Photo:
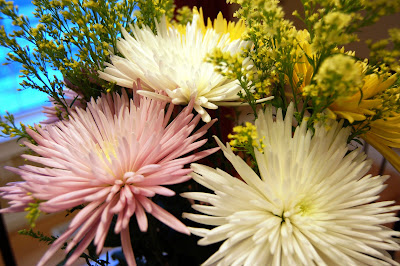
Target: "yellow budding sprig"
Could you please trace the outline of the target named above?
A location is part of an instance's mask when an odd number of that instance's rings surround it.
[[[24,138],[31,142],[31,143],[36,145],[36,143],[34,139],[26,132],[27,127],[31,129],[37,131],[31,126],[27,126],[21,122],[18,127],[18,125],[16,125],[15,119],[13,115],[8,112],[5,113],[7,114],[2,117],[0,117],[0,137],[5,137],[12,138],[16,137],[18,141],[19,140]],[[20,144],[20,146],[24,146],[26,145]]]
[[[21,73],[23,80],[21,84],[22,88],[39,90],[48,94],[60,106],[64,109],[68,109],[64,96],[65,82],[69,83],[70,89],[80,92],[86,100],[99,95],[103,92],[119,89],[114,85],[99,79],[96,71],[103,68],[105,62],[109,61],[110,54],[116,52],[116,42],[122,27],[129,29],[129,24],[134,22],[133,12],[136,6],[136,2],[132,0],[119,1],[91,0],[76,0],[72,1],[60,0],[36,0],[32,2],[36,7],[33,15],[40,20],[36,26],[32,26],[28,18],[18,14],[18,8],[10,2],[0,1],[0,13],[11,20],[16,29],[12,32],[6,32],[4,27],[0,27],[0,45],[8,49],[7,63],[17,62],[22,66]],[[29,41],[32,48],[20,46],[21,40]],[[57,71],[62,74],[57,76],[50,74],[50,69]]]
[[[176,13],[175,19],[172,22],[173,24],[184,25],[184,26],[188,24],[186,23],[192,22],[193,14],[193,13],[192,9],[187,6],[184,6],[176,10],[177,15]]]
[[[372,40],[368,40],[367,44],[370,50],[370,62],[376,65],[380,65],[382,69],[383,68],[388,67],[392,71],[396,71],[394,72],[400,73],[400,29],[396,28],[392,28],[394,29],[389,29],[388,34],[389,32],[389,38],[383,39],[376,42],[372,42]]]
[[[382,105],[376,110],[377,112],[376,118],[386,118],[395,116],[399,114],[400,114],[400,84],[396,84],[392,87],[387,89],[381,93],[376,96],[376,98],[381,100],[382,101]],[[400,79],[398,79],[399,83]]]
[[[26,218],[31,228],[33,228],[36,226],[36,222],[39,217],[41,213],[39,206],[41,201],[36,199],[35,198],[34,202],[29,203],[25,210],[27,213]]]
[[[254,148],[257,148],[261,153],[262,151],[265,146],[263,143],[263,139],[259,139],[255,125],[249,122],[245,122],[245,126],[235,126],[233,129],[233,134],[229,134],[227,138],[231,139],[229,143],[233,151],[241,151],[254,150]]]
[[[140,28],[145,25],[149,27],[156,35],[157,31],[156,26],[156,21],[160,21],[160,19],[164,16],[170,20],[173,17],[175,8],[174,1],[172,0],[136,0],[137,5],[140,9],[134,13],[137,19],[137,24]],[[187,15],[187,10],[181,13],[181,15]]]
[[[263,141],[265,137],[263,138],[259,138],[257,133],[256,126],[250,122],[246,122],[244,126],[234,126],[232,134],[228,134],[228,138],[231,139],[229,143],[233,151],[242,152],[246,155],[250,157],[252,164],[256,164],[255,154],[254,150],[256,149],[260,152],[263,152],[265,145]],[[258,166],[254,165],[254,167],[258,172]]]
[[[264,83],[254,82],[256,77],[252,71],[253,66],[249,59],[250,58],[245,58],[240,54],[235,54],[233,55],[228,52],[223,52],[219,49],[215,49],[211,54],[209,54],[206,60],[208,62],[214,64],[216,71],[222,75],[230,79],[237,80],[242,88],[243,90],[238,93],[242,100],[250,105],[253,111],[255,117],[257,117],[257,110],[256,95],[263,95],[263,92],[269,92],[267,88],[263,87]],[[256,94],[256,89],[258,91]]]
[[[274,97],[270,104],[286,110],[288,103],[286,96],[286,81],[291,82],[294,64],[296,63],[296,50],[297,46],[296,39],[297,31],[290,20],[285,19],[283,10],[278,0],[265,1],[259,0],[255,1],[243,0],[245,1],[232,0],[228,2],[241,4],[241,8],[234,15],[245,21],[247,28],[244,39],[250,41],[253,45],[244,51],[245,57],[248,57],[254,64],[254,73],[257,73],[256,78],[256,82],[265,86],[268,84],[274,84],[269,89]],[[300,97],[302,96],[293,91],[293,95],[297,96],[293,99],[297,110]],[[289,79],[285,78],[289,75]],[[295,86],[291,86],[293,90]]]

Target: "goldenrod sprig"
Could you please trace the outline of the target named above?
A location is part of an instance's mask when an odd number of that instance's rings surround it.
[[[48,245],[50,245],[59,238],[52,235],[48,236],[39,231],[34,231],[31,227],[29,230],[25,229],[21,230],[18,231],[18,234],[23,235],[29,236],[47,244]],[[98,265],[104,266],[109,265],[108,259],[108,255],[106,260],[101,260],[95,252],[90,252],[91,250],[88,251],[89,254],[83,253],[79,256],[85,259],[87,263],[87,265],[92,265],[91,261],[96,263]],[[67,242],[65,242],[61,249],[66,249],[67,245]],[[68,256],[67,257],[61,264],[64,264]],[[94,248],[91,246],[89,246],[89,249]]]
[[[184,6],[176,10],[176,15],[174,20],[172,21],[175,22],[181,25],[187,25],[187,23],[192,22],[193,14],[193,13],[192,9],[187,6]]]
[[[247,31],[244,38],[252,42],[254,45],[244,52],[253,62],[257,72],[257,83],[274,83],[271,87],[271,92],[275,98],[271,101],[274,106],[283,108],[285,111],[288,104],[286,99],[285,86],[287,73],[293,72],[293,66],[296,60],[294,56],[296,45],[295,41],[296,35],[296,30],[290,21],[284,19],[284,13],[277,0],[263,1],[259,0],[255,1],[232,1],[233,2],[241,4],[241,8],[234,14],[245,21],[247,27]],[[297,96],[294,100],[297,109],[298,103]]]
[[[396,28],[392,28],[394,29],[389,29],[388,34],[389,32],[389,38],[383,39],[376,42],[372,42],[372,40],[368,40],[367,44],[370,50],[370,63],[377,65],[383,70],[386,66],[392,71],[396,71],[394,72],[400,73],[400,29]]]
[[[10,50],[7,61],[20,63],[22,66],[21,75],[24,79],[21,84],[23,88],[33,88],[47,93],[64,109],[68,110],[63,93],[65,79],[72,85],[71,89],[81,92],[86,99],[98,95],[102,92],[112,90],[115,86],[97,78],[97,71],[103,67],[104,63],[108,61],[110,53],[115,52],[116,41],[120,33],[121,26],[127,28],[129,24],[134,22],[133,12],[136,5],[133,0],[117,1],[108,1],[102,0],[98,1],[86,0],[63,1],[59,0],[36,0],[32,2],[36,7],[34,14],[39,19],[39,23],[36,27],[32,27],[27,17],[18,15],[18,9],[10,3],[0,2],[1,13],[12,20],[17,29],[11,33],[6,33],[3,27],[0,31],[0,44]],[[20,39],[28,40],[35,48],[20,47]],[[51,76],[49,69],[60,71],[61,76]]]
[[[247,121],[244,126],[234,126],[232,134],[227,135],[230,140],[229,143],[233,151],[244,152],[244,155],[250,156],[250,159],[253,165],[252,165],[256,172],[258,170],[254,149],[256,149],[262,153],[265,146],[263,142],[265,138],[259,138],[257,132],[255,125]]]
[[[36,222],[39,217],[41,213],[40,209],[39,208],[40,200],[35,199],[35,201],[28,204],[28,207],[24,208],[27,213],[26,218],[28,221],[31,228],[33,228],[36,226]]]
[[[155,22],[158,21],[164,16],[169,20],[173,18],[175,7],[173,0],[136,0],[139,10],[135,14],[137,18],[137,24],[140,28],[144,25],[149,26],[154,33],[157,33],[156,24]]]
[[[7,114],[2,117],[0,117],[0,128],[2,128],[0,135],[2,137],[7,137],[12,138],[17,137],[17,140],[23,139],[23,138],[28,140],[29,141],[33,144],[37,144],[36,143],[32,137],[25,131],[27,127],[33,130],[36,130],[31,126],[26,126],[25,124],[21,123],[20,122],[19,126],[16,124],[14,116],[8,112],[5,113]],[[21,146],[25,146],[22,143]]]
[[[207,58],[207,62],[211,63],[215,65],[215,70],[221,74],[233,80],[238,80],[239,83],[243,90],[238,93],[242,100],[250,105],[253,111],[255,118],[257,117],[257,111],[256,109],[257,105],[256,101],[258,97],[263,97],[266,87],[262,88],[264,84],[255,81],[255,74],[251,72],[252,64],[250,63],[248,58],[245,59],[239,54],[232,55],[228,52],[223,52],[219,49],[215,49]]]

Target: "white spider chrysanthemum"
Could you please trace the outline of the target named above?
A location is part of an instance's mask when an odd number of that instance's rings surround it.
[[[191,228],[191,232],[202,237],[198,244],[203,245],[224,241],[219,250],[206,261],[204,265],[284,265],[386,265],[397,264],[385,250],[398,250],[399,246],[395,238],[399,233],[381,225],[398,220],[391,211],[399,210],[399,206],[388,206],[395,202],[375,202],[386,185],[382,183],[389,177],[365,175],[370,167],[370,161],[365,160],[366,156],[358,150],[353,151],[346,155],[348,149],[346,141],[351,129],[341,127],[340,123],[332,122],[330,130],[326,130],[325,126],[316,126],[314,137],[306,127],[306,123],[302,123],[292,136],[293,105],[291,105],[284,120],[280,109],[274,122],[271,108],[260,114],[256,124],[259,136],[266,136],[263,140],[265,147],[262,153],[255,149],[256,157],[260,173],[260,177],[239,157],[234,155],[230,148],[218,141],[226,157],[233,165],[243,181],[220,170],[192,163],[193,178],[199,183],[212,190],[215,194],[195,192],[183,193],[182,196],[207,203],[210,205],[193,205],[193,208],[203,214],[183,214],[187,218],[199,223],[216,226],[214,229]]]
[[[185,33],[180,33],[178,29],[173,26],[167,26],[166,20],[162,19],[157,25],[157,34],[155,35],[149,27],[140,28],[136,26],[131,26],[134,38],[122,28],[123,37],[117,42],[117,49],[125,58],[120,57],[115,55],[111,57],[112,64],[107,64],[104,72],[99,72],[101,78],[127,88],[132,88],[132,84],[138,79],[142,80],[149,91],[138,93],[152,97],[160,97],[175,104],[187,104],[194,96],[196,100],[194,108],[202,117],[203,121],[208,122],[212,119],[204,108],[217,109],[220,102],[235,101],[239,99],[238,93],[241,89],[237,80],[230,80],[214,71],[214,65],[205,61],[207,54],[218,48],[225,52],[229,51],[232,55],[239,52],[249,43],[239,39],[231,40],[229,33],[221,34],[212,28],[204,29],[204,23],[200,22],[201,16],[196,12],[193,17],[193,21],[186,26]],[[156,93],[165,92],[167,97]],[[236,29],[241,30],[242,26]]]

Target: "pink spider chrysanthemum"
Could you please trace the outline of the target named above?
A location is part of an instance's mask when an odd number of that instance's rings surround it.
[[[84,208],[73,218],[66,232],[59,237],[40,260],[39,265],[45,265],[47,261],[68,239],[72,238],[67,247],[66,253],[77,247],[66,264],[72,264],[94,239],[98,254],[102,250],[106,236],[114,215],[118,215],[114,232],[120,234],[123,251],[129,265],[135,265],[135,260],[130,241],[129,228],[130,219],[134,214],[141,231],[146,231],[148,225],[145,212],[149,213],[162,222],[179,232],[190,234],[186,226],[171,214],[153,202],[150,198],[156,195],[173,196],[175,192],[163,186],[188,181],[191,170],[183,168],[185,165],[202,158],[216,151],[212,149],[184,156],[202,146],[207,140],[197,140],[203,136],[212,123],[207,124],[191,135],[201,117],[192,115],[193,102],[181,112],[172,122],[168,124],[173,108],[171,104],[165,113],[165,103],[135,95],[135,102],[128,99],[127,95],[108,94],[90,102],[86,110],[78,108],[71,114],[69,121],[64,121],[48,126],[44,129],[36,127],[38,133],[32,130],[27,131],[39,145],[26,144],[34,151],[41,156],[23,155],[27,159],[45,166],[39,167],[28,165],[8,169],[21,175],[26,184],[18,184],[31,193],[33,197],[41,202],[39,207],[42,212],[51,213],[66,210],[83,204]],[[7,196],[7,190],[3,189],[3,196]],[[4,208],[3,212],[12,211]]]

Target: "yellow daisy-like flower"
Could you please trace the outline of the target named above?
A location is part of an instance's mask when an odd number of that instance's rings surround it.
[[[362,93],[358,92],[351,96],[337,100],[328,108],[333,112],[340,117],[347,119],[351,124],[355,121],[362,121],[366,119],[368,115],[375,115],[375,111],[372,109],[378,109],[382,104],[382,100],[373,97],[380,93],[392,86],[397,79],[397,75],[391,75],[388,79],[384,80],[385,77],[379,75],[374,73],[375,74],[368,75],[364,77],[364,84],[361,89]]]
[[[374,115],[375,113],[372,109],[380,108],[383,100],[373,97],[392,86],[399,76],[393,75],[386,80],[383,80],[383,77],[376,74],[365,76],[364,81],[364,85],[361,89],[363,93],[363,99],[359,102],[361,95],[359,92],[349,98],[337,101],[329,107],[330,111],[337,115],[346,119],[350,122],[357,121],[362,121],[366,119],[366,115]],[[395,113],[390,117],[385,117],[369,122],[370,130],[361,136],[362,138],[382,154],[392,165],[396,170],[400,172],[400,156],[391,148],[400,148],[400,114]]]
[[[231,41],[238,39],[240,39],[246,28],[243,20],[239,20],[239,21],[235,23],[236,22],[227,21],[223,16],[221,12],[220,11],[216,19],[215,18],[213,23],[209,17],[207,20],[207,24],[204,23],[204,19],[203,12],[201,8],[200,7],[199,12],[196,7],[194,7],[193,12],[194,14],[198,14],[200,18],[200,22],[198,26],[202,31],[203,35],[205,34],[207,30],[213,29],[219,34],[224,34],[229,33]]]
[[[242,34],[245,32],[246,28],[245,24],[243,20],[239,20],[238,22],[227,21],[223,16],[221,12],[218,13],[217,18],[213,21],[209,18],[207,18],[207,23],[204,23],[204,17],[202,8],[197,9],[197,7],[193,7],[193,15],[199,17],[198,27],[202,31],[203,37],[208,30],[213,30],[217,33],[223,35],[229,33],[230,40],[233,41],[241,38]],[[177,28],[178,32],[184,35],[186,32],[186,25],[173,25]]]
[[[400,148],[400,116],[399,114],[395,116],[383,119],[379,119],[374,121],[370,123],[371,129],[366,133],[361,137],[366,141],[382,154],[392,165],[400,173],[400,156],[391,148]]]
[[[351,124],[355,121],[363,121],[376,114],[376,110],[382,106],[382,100],[376,96],[392,86],[398,78],[398,74],[392,75],[380,75],[373,73],[374,74],[365,75],[363,79],[363,85],[358,92],[353,95],[346,97],[340,97],[326,110],[329,117],[336,119],[337,117],[347,119]],[[361,137],[375,148],[400,172],[400,156],[390,148],[400,148],[400,114],[395,113],[391,113],[389,117],[378,119],[369,123],[370,129],[367,133],[363,134]],[[292,83],[298,86],[297,88],[299,93],[303,92],[304,87],[310,84],[313,77],[313,67],[309,62],[308,58],[315,59],[316,55],[312,53],[309,33],[305,30],[299,32],[297,38],[299,45],[297,51],[298,58],[294,68]],[[366,62],[359,62],[357,63],[364,73],[367,66]]]
[[[379,108],[382,103],[382,100],[373,97],[392,86],[399,76],[396,75],[386,76],[373,73],[364,77],[363,81],[364,83],[360,91],[349,97],[342,97],[329,106],[328,113],[333,117],[339,116],[340,117],[346,119],[351,123],[355,121],[364,121],[368,116],[376,114],[373,110]],[[298,42],[297,55],[298,55],[297,62],[294,66],[293,77],[293,84],[298,86],[298,91],[303,92],[304,87],[310,84],[314,73],[313,66],[309,63],[308,58],[315,59],[316,55],[312,53],[309,33],[305,30],[299,32],[297,38]],[[359,67],[364,71],[366,68],[366,63],[362,62],[358,62]]]
[[[294,66],[293,76],[292,81],[294,86],[298,86],[299,91],[302,92],[303,88],[307,85],[311,83],[311,81],[313,74],[313,66],[309,62],[307,57],[311,57],[313,56],[310,43],[310,36],[307,30],[298,31],[297,39],[299,46],[298,44],[296,52],[297,58],[297,62]]]

